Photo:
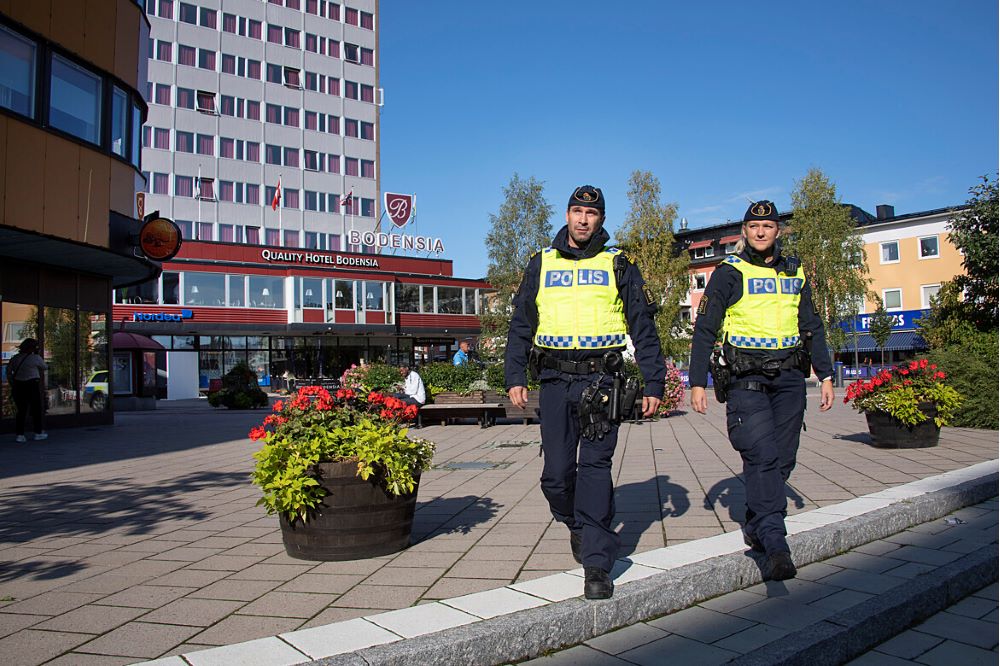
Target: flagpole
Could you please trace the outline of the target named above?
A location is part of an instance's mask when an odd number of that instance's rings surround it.
[[[281,199],[282,195],[281,191],[281,187],[282,174],[279,173],[278,188],[276,193],[278,206],[279,222],[279,235],[278,244],[280,247],[284,247],[284,243],[282,221],[282,203]]]
[[[201,164],[199,163],[198,169],[197,186],[197,190],[195,193],[198,202],[197,207],[197,219],[195,233],[194,235],[196,240],[200,240],[201,208],[201,197],[200,193],[201,181]]]

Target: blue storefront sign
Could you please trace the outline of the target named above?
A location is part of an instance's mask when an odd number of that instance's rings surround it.
[[[133,321],[140,322],[150,322],[154,321],[159,322],[181,321],[185,319],[193,318],[193,312],[189,309],[183,309],[178,313],[171,313],[159,312],[155,313],[143,312],[137,312],[133,313]]]
[[[927,309],[913,310],[891,312],[887,313],[893,319],[892,330],[895,331],[916,330],[916,321],[929,312],[928,308]],[[841,322],[840,327],[849,333],[856,330],[862,333],[866,333],[869,331],[871,322],[873,315],[869,313],[855,316],[853,324],[849,321]]]

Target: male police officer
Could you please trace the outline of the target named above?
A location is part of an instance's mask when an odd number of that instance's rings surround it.
[[[767,555],[763,570],[765,579],[784,580],[797,574],[785,537],[784,519],[786,510],[785,484],[795,464],[805,405],[805,380],[810,361],[821,381],[821,412],[833,405],[832,368],[827,351],[823,326],[812,302],[811,291],[798,258],[781,256],[779,242],[779,216],[772,201],[752,203],[744,217],[739,252],[726,258],[713,273],[698,308],[690,363],[691,403],[695,411],[704,414],[707,408],[706,386],[709,359],[721,323],[723,330],[723,349],[713,357],[713,376],[721,399],[728,391],[727,424],[731,443],[743,458],[747,508],[744,537],[748,546]]]
[[[618,248],[606,247],[610,237],[604,229],[605,201],[600,189],[586,185],[575,189],[568,203],[565,226],[557,234],[551,246],[530,258],[517,296],[505,354],[505,380],[511,402],[522,409],[527,403],[526,365],[541,373],[540,415],[544,458],[541,486],[555,519],[569,526],[571,549],[576,560],[584,565],[586,599],[610,598],[614,587],[609,576],[620,542],[612,527],[614,512],[611,460],[615,449],[622,406],[626,412],[635,401],[636,391],[623,390],[620,368],[626,333],[631,334],[645,385],[642,407],[644,417],[655,413],[664,390],[665,366],[652,316],[657,308],[637,268]]]

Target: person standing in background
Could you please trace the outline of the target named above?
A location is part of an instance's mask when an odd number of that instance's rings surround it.
[[[7,368],[8,378],[12,391],[12,395],[16,408],[16,442],[21,443],[26,442],[25,428],[28,411],[32,411],[35,441],[45,440],[48,436],[42,428],[42,381],[47,367],[44,361],[38,353],[38,342],[32,338],[27,338],[19,344],[19,352],[11,358]]]

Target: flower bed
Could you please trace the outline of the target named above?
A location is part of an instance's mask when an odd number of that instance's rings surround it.
[[[936,365],[923,359],[881,371],[872,378],[859,380],[847,386],[844,403],[850,402],[855,409],[867,413],[878,412],[886,414],[905,426],[912,427],[932,417],[938,428],[950,423],[955,413],[962,403],[962,396],[952,387],[946,384],[947,374]],[[924,406],[933,406],[936,410],[933,416],[928,415],[929,410]]]

